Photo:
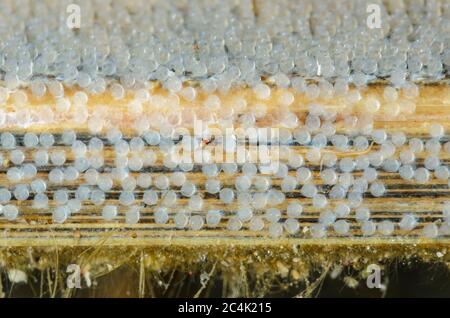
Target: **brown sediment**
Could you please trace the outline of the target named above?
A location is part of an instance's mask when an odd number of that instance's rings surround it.
[[[392,263],[414,264],[420,262],[424,263],[441,264],[448,268],[450,264],[449,247],[448,242],[432,241],[413,241],[403,240],[355,242],[348,240],[320,240],[315,242],[291,243],[284,241],[277,244],[241,244],[237,243],[188,245],[180,244],[145,246],[132,245],[126,246],[91,245],[87,247],[74,247],[53,245],[39,248],[28,247],[4,248],[0,249],[0,264],[5,274],[12,269],[23,271],[31,282],[33,277],[39,277],[41,272],[48,275],[46,284],[55,287],[54,283],[59,281],[59,286],[51,293],[45,290],[41,296],[66,297],[81,291],[68,288],[66,282],[69,275],[67,269],[69,264],[77,264],[80,268],[83,292],[90,291],[95,292],[96,281],[109,276],[119,285],[126,285],[141,296],[164,296],[169,287],[174,291],[180,282],[175,283],[171,278],[175,272],[185,274],[184,279],[193,281],[200,286],[198,291],[190,296],[202,297],[206,295],[205,289],[208,284],[217,284],[218,279],[224,287],[223,296],[261,297],[267,295],[275,284],[280,288],[294,288],[301,297],[312,296],[316,289],[315,280],[324,279],[326,275],[339,276],[339,268],[351,269],[355,273],[352,280],[363,281],[371,273],[367,271],[368,265],[375,264],[386,271]],[[122,275],[120,280],[115,274],[124,270],[139,273],[139,281],[124,283]],[[124,296],[125,290],[119,288],[114,291],[102,292],[110,296]],[[145,284],[142,277],[148,277]],[[209,280],[213,274],[215,279]]]

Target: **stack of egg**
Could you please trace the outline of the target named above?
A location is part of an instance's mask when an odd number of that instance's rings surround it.
[[[78,1],[81,25],[70,29],[66,9],[72,1],[3,0],[0,4],[0,174],[0,228],[9,230],[19,241],[22,229],[10,226],[23,220],[59,226],[69,238],[77,228],[88,238],[94,235],[91,230],[135,229],[141,237],[216,236],[224,238],[292,238],[317,239],[327,237],[449,237],[450,227],[448,112],[450,89],[445,83],[450,67],[450,1],[287,1],[143,1]],[[374,3],[380,9],[380,28],[369,28],[367,6]],[[270,160],[263,162],[261,154],[267,149]],[[31,224],[25,231],[37,233]]]

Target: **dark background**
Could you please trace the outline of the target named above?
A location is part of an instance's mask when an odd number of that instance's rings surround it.
[[[358,286],[350,289],[344,281],[343,277],[357,277],[351,269],[344,268],[339,278],[333,279],[328,275],[319,286],[310,296],[315,297],[436,297],[450,297],[450,271],[444,264],[432,264],[416,263],[405,265],[400,263],[391,265],[381,274],[388,279],[387,288],[384,294],[379,289],[369,289],[366,285],[364,280],[360,280]],[[96,280],[96,285],[90,288],[83,288],[75,291],[71,297],[138,297],[139,273],[133,268],[125,266],[107,275]],[[176,273],[172,284],[163,292],[156,281],[147,280],[145,297],[155,296],[160,297],[192,297],[199,289],[198,277],[190,276],[185,273]],[[49,297],[48,286],[42,286],[39,280],[29,279],[28,284],[11,284],[3,272],[2,277],[2,286],[6,297]],[[280,289],[275,288],[266,295],[269,297],[294,297],[300,295],[303,286],[294,286]],[[210,282],[201,295],[208,297],[222,297],[223,282],[218,280]],[[57,297],[62,296],[57,293]]]

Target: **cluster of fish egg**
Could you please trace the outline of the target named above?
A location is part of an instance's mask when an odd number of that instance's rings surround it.
[[[44,125],[31,110],[25,127],[44,127],[58,121],[76,121],[83,128],[78,131],[67,130],[59,134],[8,131],[9,127],[17,127],[17,113],[25,108],[16,105],[16,99],[28,96],[23,90],[2,89],[5,104],[0,139],[2,168],[7,179],[0,190],[1,215],[11,221],[35,211],[50,213],[54,223],[64,223],[81,211],[100,214],[106,222],[125,220],[128,224],[139,223],[142,214],[150,215],[151,222],[173,228],[196,230],[223,227],[231,231],[250,230],[278,237],[287,235],[321,237],[328,235],[349,236],[396,235],[397,229],[417,236],[416,228],[427,238],[449,234],[450,202],[440,202],[439,217],[429,221],[426,217],[409,213],[384,218],[372,213],[366,199],[389,196],[389,186],[384,182],[390,178],[398,178],[415,185],[428,184],[434,178],[448,187],[450,172],[442,157],[450,153],[450,142],[446,140],[444,127],[437,123],[429,124],[429,136],[425,138],[411,137],[401,131],[391,132],[374,128],[374,118],[387,106],[390,111],[397,106],[398,110],[389,116],[414,113],[415,100],[419,93],[418,85],[410,83],[400,90],[387,86],[380,98],[336,82],[334,86],[307,83],[300,77],[289,78],[303,94],[295,94],[290,90],[276,90],[265,84],[255,86],[248,101],[239,94],[223,112],[220,107],[227,96],[208,94],[200,101],[196,87],[187,86],[175,91],[138,89],[132,99],[126,99],[123,87],[115,82],[108,91],[116,102],[122,102],[136,132],[124,136],[118,123],[108,120],[108,114],[97,110],[102,105],[89,108],[89,96],[80,90],[71,96],[57,98],[45,110],[55,114],[47,117]],[[178,135],[178,127],[188,131],[192,123],[180,115],[174,122],[173,111],[183,115],[183,102],[198,103],[197,107],[190,107],[188,114],[201,116],[204,111],[216,119],[212,124],[246,128],[257,127],[260,123],[278,128],[279,164],[271,170],[257,162],[215,162],[210,155],[201,164],[176,161],[172,155],[177,145],[182,145],[193,151],[201,150],[205,136]],[[43,85],[38,92],[31,90],[33,98],[40,99],[48,91],[55,93],[55,85]],[[338,100],[343,101],[347,108],[355,107],[355,111],[341,111],[328,107],[324,100],[331,104]],[[277,106],[267,110],[263,105],[277,94]],[[309,102],[305,113],[298,112],[302,98]],[[207,140],[212,144],[221,137],[208,135]],[[172,110],[166,118],[163,107],[169,105]],[[65,96],[64,86],[59,86],[59,95]],[[247,142],[235,136],[236,143]],[[154,113],[159,106],[161,113]]]
[[[386,78],[396,85],[402,85],[407,80],[429,79],[434,80],[446,77],[450,63],[450,42],[449,38],[450,4],[447,0],[417,1],[352,1],[321,1],[259,0],[229,1],[209,0],[155,1],[67,0],[61,1],[5,0],[0,3],[0,75],[11,89],[25,82],[53,78],[70,85],[76,84],[92,92],[105,92],[109,78],[118,79],[127,88],[145,84],[149,80],[156,80],[170,87],[179,86],[181,82],[196,80],[208,91],[220,90],[225,91],[237,84],[257,85],[263,77],[274,76],[279,85],[287,85],[286,75],[295,74],[307,78],[339,79],[360,86],[380,78]],[[79,5],[81,28],[69,29],[67,23],[69,15],[66,9],[73,2]],[[380,24],[372,28],[367,20],[374,4],[379,8]]]
[[[3,0],[0,4],[0,120],[1,169],[6,177],[0,191],[0,213],[11,222],[35,211],[51,214],[54,223],[70,222],[70,217],[82,213],[98,213],[107,222],[122,220],[122,212],[128,225],[142,222],[141,215],[150,215],[151,222],[192,230],[225,227],[230,231],[249,230],[278,237],[287,235],[321,237],[328,235],[353,236],[389,236],[401,233],[431,237],[449,234],[450,202],[439,202],[438,217],[424,217],[410,212],[386,218],[369,208],[370,199],[392,196],[387,179],[396,177],[412,185],[428,184],[437,179],[448,188],[449,171],[443,159],[450,150],[443,125],[430,123],[429,136],[421,138],[374,128],[374,117],[414,115],[418,87],[411,80],[426,79],[437,81],[447,76],[450,62],[448,29],[450,8],[448,1],[179,1],[80,1],[81,29],[68,30],[66,8],[72,1]],[[205,162],[200,164],[174,162],[170,155],[180,142],[194,150],[201,147],[204,138],[177,135],[178,128],[192,129],[194,116],[222,129],[229,127],[253,128],[263,124],[270,128],[279,128],[280,162],[276,170],[270,171],[253,162],[239,163]],[[385,88],[382,99],[364,95],[365,85],[382,77],[393,85]],[[368,28],[368,4],[377,4],[381,10],[381,28]],[[109,93],[120,106],[117,112],[110,111],[114,106],[92,105],[89,98]],[[41,129],[56,122],[75,124],[77,129],[54,134]],[[238,96],[230,102],[225,95],[236,87],[251,87],[251,98]],[[297,95],[309,102],[308,113],[301,115]],[[30,87],[33,103],[42,99],[44,105],[28,108],[29,94],[23,87]],[[349,108],[338,112],[327,106],[339,100]],[[134,130],[120,128],[122,111]],[[160,94],[153,90],[156,82],[166,89]],[[72,95],[66,94],[66,88],[80,90]],[[208,137],[208,143],[221,139]],[[129,100],[130,90],[136,94]],[[47,103],[50,94],[55,100]]]

